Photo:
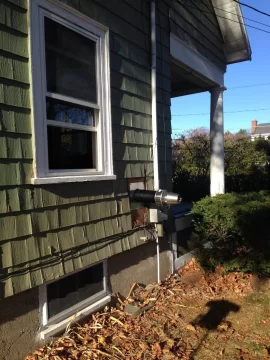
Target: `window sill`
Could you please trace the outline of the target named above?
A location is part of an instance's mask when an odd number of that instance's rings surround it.
[[[32,184],[40,185],[41,184],[52,184],[69,183],[84,182],[95,181],[112,180],[116,180],[116,175],[84,175],[80,176],[79,175],[75,176],[68,176],[50,177],[46,177],[32,178],[31,181]]]
[[[42,340],[46,340],[52,336],[64,330],[69,323],[74,317],[74,315],[71,316],[59,322],[50,325],[45,328],[41,329],[40,333],[40,337]],[[92,313],[98,310],[103,307],[111,301],[111,296],[109,295],[100,300],[77,312],[75,322],[77,322],[82,319],[84,318],[91,313]]]

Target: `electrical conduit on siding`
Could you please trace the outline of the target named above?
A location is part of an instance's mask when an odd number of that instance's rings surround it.
[[[152,103],[152,131],[153,153],[154,180],[154,190],[159,190],[159,173],[158,150],[157,127],[157,106],[156,75],[156,0],[152,0],[151,3],[151,51],[152,55],[151,74]],[[156,226],[155,224],[156,239],[157,259],[157,282],[160,283],[160,266],[159,241]]]

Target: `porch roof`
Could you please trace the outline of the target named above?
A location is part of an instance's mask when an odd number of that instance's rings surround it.
[[[248,60],[251,60],[251,49],[242,13],[240,4],[233,0],[212,0],[212,2],[217,18],[224,41],[225,45],[224,48],[227,60],[227,64],[231,64]]]

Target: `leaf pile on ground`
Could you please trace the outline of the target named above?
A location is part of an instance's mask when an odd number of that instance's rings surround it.
[[[160,284],[153,283],[145,287],[134,283],[127,298],[123,299],[116,293],[117,303],[115,307],[106,308],[101,312],[94,313],[84,325],[73,323],[68,326],[64,335],[35,351],[33,355],[27,356],[24,360],[58,360],[123,359],[128,360],[145,359],[184,360],[199,359],[203,360],[230,359],[248,360],[253,359],[269,359],[270,339],[269,279],[262,280],[248,274],[238,273],[225,274],[222,268],[218,268],[215,273],[205,273],[196,262],[193,260],[177,274],[171,275]]]

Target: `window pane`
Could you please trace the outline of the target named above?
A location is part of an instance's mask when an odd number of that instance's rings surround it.
[[[104,290],[103,277],[103,267],[102,263],[101,263],[80,272],[71,275],[52,283],[47,286],[48,317],[49,318],[65,310],[90,297],[103,290]]]
[[[90,108],[62,101],[47,97],[46,99],[47,117],[48,120],[52,120],[76,124],[90,126],[95,126],[94,121],[94,109]]]
[[[91,268],[77,274],[77,288],[78,298],[80,299],[84,299],[89,297],[103,290],[103,264],[101,263],[97,265],[96,265],[94,270]],[[88,285],[91,284],[91,286]]]
[[[57,93],[92,102],[97,102],[96,89],[96,71],[95,67],[96,47],[96,43],[88,38],[69,29],[50,19],[45,16],[45,41],[46,63],[47,91]]]
[[[95,142],[95,133],[92,132],[66,128],[62,127],[48,126],[48,145],[49,167],[50,170],[55,169],[93,169],[95,166],[94,156]]]

